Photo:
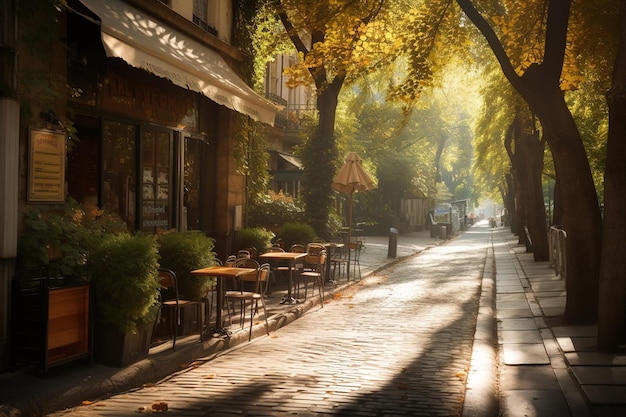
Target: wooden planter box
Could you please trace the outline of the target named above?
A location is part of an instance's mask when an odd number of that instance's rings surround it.
[[[94,359],[96,363],[119,368],[125,367],[148,357],[153,330],[153,324],[147,324],[139,328],[137,333],[123,333],[115,327],[96,322],[95,326],[94,347]]]
[[[14,280],[12,288],[12,349],[14,366],[21,362],[38,364],[45,374],[49,367],[84,358],[92,359],[91,343],[90,284],[67,286],[59,285],[59,280],[44,278],[27,280]]]

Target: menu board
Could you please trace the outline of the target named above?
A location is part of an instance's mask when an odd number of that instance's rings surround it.
[[[29,133],[29,160],[28,183],[28,202],[49,202],[53,203],[65,201],[65,159],[66,149],[65,147],[66,137],[65,133],[33,128]]]

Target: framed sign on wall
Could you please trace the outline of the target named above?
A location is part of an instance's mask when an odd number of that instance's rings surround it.
[[[66,136],[64,132],[57,132],[48,130],[31,128],[29,132],[29,155],[28,178],[28,202],[39,203],[57,203],[65,201],[65,176]]]

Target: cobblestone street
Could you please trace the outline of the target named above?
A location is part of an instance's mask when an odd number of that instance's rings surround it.
[[[338,294],[322,308],[314,308],[303,317],[271,334],[225,352],[213,358],[200,359],[196,366],[160,382],[98,402],[55,413],[50,416],[136,416],[139,411],[152,412],[152,407],[167,406],[169,416],[268,416],[287,415],[300,416],[349,415],[372,416],[461,416],[480,294],[481,279],[489,241],[489,229],[475,228],[456,239],[399,262]]]

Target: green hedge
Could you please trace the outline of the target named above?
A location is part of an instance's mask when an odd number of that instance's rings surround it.
[[[214,243],[213,239],[198,231],[189,231],[185,232],[169,232],[158,236],[158,249],[160,257],[160,266],[171,270],[178,276],[179,298],[199,301],[204,297],[212,284],[211,277],[203,276],[196,276],[189,273],[193,270],[207,267],[215,264]]]
[[[285,223],[277,236],[282,240],[283,246],[287,251],[293,244],[299,243],[306,244],[312,242],[317,236],[312,226],[304,223]]]

